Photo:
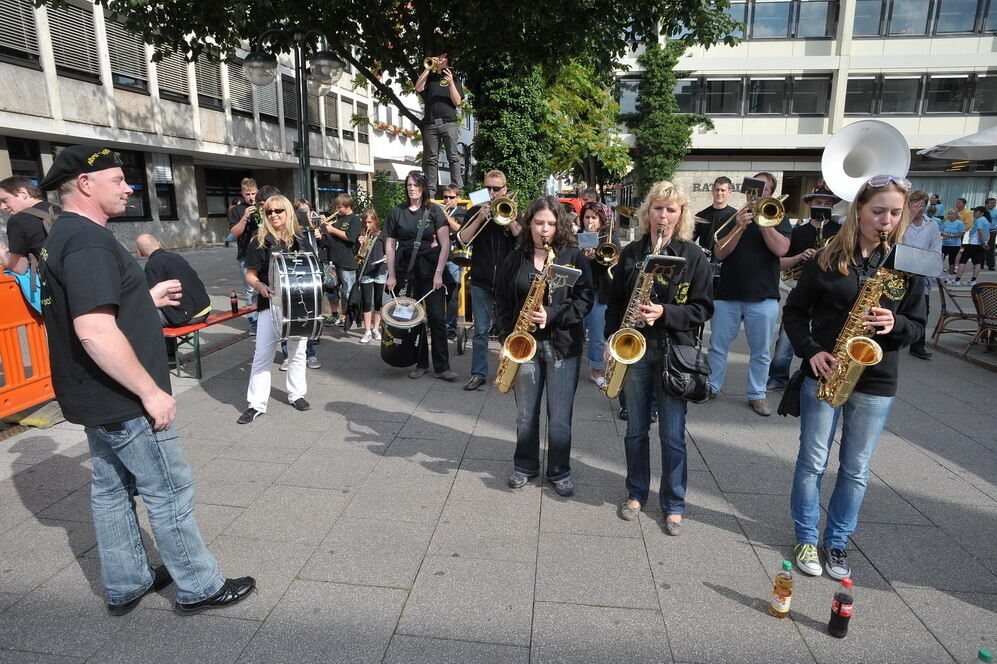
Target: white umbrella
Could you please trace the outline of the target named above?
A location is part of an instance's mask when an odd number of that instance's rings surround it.
[[[918,152],[919,155],[946,160],[970,160],[981,161],[997,159],[997,127],[992,127],[982,131],[927,148]]]

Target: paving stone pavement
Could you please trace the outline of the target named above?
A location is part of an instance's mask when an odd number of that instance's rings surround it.
[[[253,340],[246,338],[206,357],[204,380],[175,379],[181,436],[196,479],[197,519],[225,574],[257,576],[260,592],[233,608],[185,619],[171,614],[172,588],[150,596],[127,618],[111,618],[104,611],[89,506],[89,460],[83,431],[71,423],[21,434],[0,444],[0,662],[423,662],[442,663],[613,662],[968,662],[979,647],[997,647],[997,416],[989,404],[997,386],[997,374],[941,353],[927,363],[902,354],[900,394],[873,462],[870,488],[850,551],[858,605],[847,639],[832,639],[825,628],[835,581],[797,576],[791,620],[777,620],[766,613],[772,576],[794,543],[787,499],[799,433],[796,419],[755,416],[744,399],[746,348],[742,337],[733,350],[725,395],[688,409],[689,501],[685,531],[679,538],[664,536],[654,495],[636,522],[621,522],[614,511],[624,494],[623,423],[591,382],[582,379],[576,400],[572,462],[578,491],[567,500],[536,480],[520,491],[507,489],[515,430],[514,395],[461,390],[471,358],[452,354],[458,382],[410,378],[380,361],[376,345],[362,346],[354,336],[326,335],[317,349],[324,366],[308,372],[310,412],[299,413],[286,404],[283,375],[273,365],[274,391],[268,414],[247,427],[234,424],[243,407]],[[208,277],[219,308],[236,280],[228,252],[216,247],[188,255]],[[239,338],[244,323],[212,331],[208,344]],[[149,524],[140,504],[144,533],[152,547]]]

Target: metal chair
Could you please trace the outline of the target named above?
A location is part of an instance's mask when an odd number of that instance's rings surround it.
[[[955,329],[948,326],[959,321],[969,321],[978,324],[979,318],[976,313],[963,310],[954,294],[948,289],[941,278],[935,278],[940,294],[940,311],[932,337],[932,342],[936,344],[940,335],[944,333],[954,333],[972,335],[976,332],[972,329]],[[954,307],[954,311],[948,307]]]
[[[974,285],[971,290],[974,305],[977,313],[978,329],[962,354],[964,358],[975,343],[989,334],[989,339],[984,342],[987,346],[988,352],[997,340],[997,282],[982,282]]]

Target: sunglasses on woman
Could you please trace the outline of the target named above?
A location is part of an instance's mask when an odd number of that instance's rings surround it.
[[[270,209],[266,210],[266,214],[268,215],[273,214],[283,214],[285,211],[285,209],[280,208],[276,208],[274,209]]]
[[[911,189],[912,185],[910,181],[902,177],[887,175],[875,175],[867,181],[868,186],[875,188],[882,188],[887,186],[890,184],[894,184],[904,189],[909,190]]]

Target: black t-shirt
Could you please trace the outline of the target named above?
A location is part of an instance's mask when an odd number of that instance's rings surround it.
[[[700,246],[711,251],[713,250],[713,238],[714,234],[719,227],[736,213],[737,209],[729,205],[720,209],[714,208],[712,205],[700,211],[695,215],[710,222],[709,224],[696,223],[694,231],[694,239]]]
[[[815,228],[809,221],[793,229],[790,238],[790,246],[786,256],[789,257],[798,255],[809,248],[820,249],[840,230],[840,225],[830,220],[826,220],[820,229]]]
[[[450,89],[449,84],[442,74],[430,73],[426,82],[426,86],[421,95],[425,105],[424,122],[429,123],[436,119],[442,119],[449,122],[456,122],[456,109],[450,97]],[[463,99],[463,89],[455,75],[454,80],[458,92]]]
[[[42,251],[43,307],[55,395],[68,421],[89,426],[97,426],[137,418],[145,414],[139,398],[105,373],[88,355],[74,331],[73,319],[107,305],[116,307],[116,323],[134,351],[140,363],[161,389],[169,393],[171,388],[160,319],[150,294],[143,270],[108,229],[78,214],[62,212],[57,219]]]
[[[255,238],[259,225],[261,212],[258,206],[256,213],[253,214],[246,223],[243,233],[237,239],[237,260],[245,260],[246,252],[250,242]],[[229,217],[229,229],[240,221],[248,205],[243,201],[232,208]]]
[[[384,242],[383,237],[377,237],[374,241],[366,260],[363,271],[362,276],[371,277],[376,277],[387,274],[387,266],[385,260]]]
[[[246,270],[252,269],[257,270],[257,277],[263,283],[269,286],[270,259],[273,251],[290,252],[302,250],[309,251],[308,244],[300,237],[294,238],[289,247],[269,235],[261,248],[255,240],[248,245],[245,261]],[[258,294],[257,305],[257,310],[262,311],[270,308],[270,299]]]
[[[396,278],[400,281],[406,276],[413,246],[418,233],[418,225],[426,212],[427,226],[423,231],[418,256],[414,270],[415,277],[426,277],[434,274],[439,256],[440,248],[436,232],[442,228],[450,228],[440,206],[432,205],[427,209],[420,208],[414,211],[410,210],[406,204],[399,204],[390,211],[385,227],[384,238],[396,238],[395,267]]]
[[[500,226],[492,221],[484,221],[484,228],[479,228],[480,231],[472,244],[473,247],[469,277],[472,284],[490,291],[494,291],[498,272],[506,258],[513,250],[515,246],[515,238],[507,227]],[[477,213],[480,207],[476,206],[467,211],[466,219],[471,220]]]
[[[779,257],[770,251],[764,241],[760,227],[752,221],[745,228],[736,248],[722,261],[720,275],[714,299],[753,302],[769,299],[779,299],[779,280],[780,270]],[[792,224],[785,218],[776,228],[780,234],[789,237],[792,231]],[[736,223],[731,223],[719,237],[723,238],[736,228]]]
[[[22,256],[34,256],[37,260],[46,238],[43,221],[42,219],[26,211],[22,211],[9,217],[7,224],[8,247],[11,253],[18,254]],[[47,213],[53,205],[45,200],[31,207]]]
[[[363,224],[358,215],[352,213],[338,217],[332,225],[337,229],[345,232],[348,239],[344,240],[330,233],[327,238],[328,258],[337,268],[344,270],[356,270],[358,266],[355,259],[355,254],[358,248],[357,240],[361,233]]]
[[[182,285],[182,293],[180,305],[164,307],[161,310],[170,327],[182,326],[210,306],[210,300],[205,288],[197,273],[181,255],[158,248],[149,257],[144,267],[144,271],[147,283],[150,288],[161,281],[178,278]]]

